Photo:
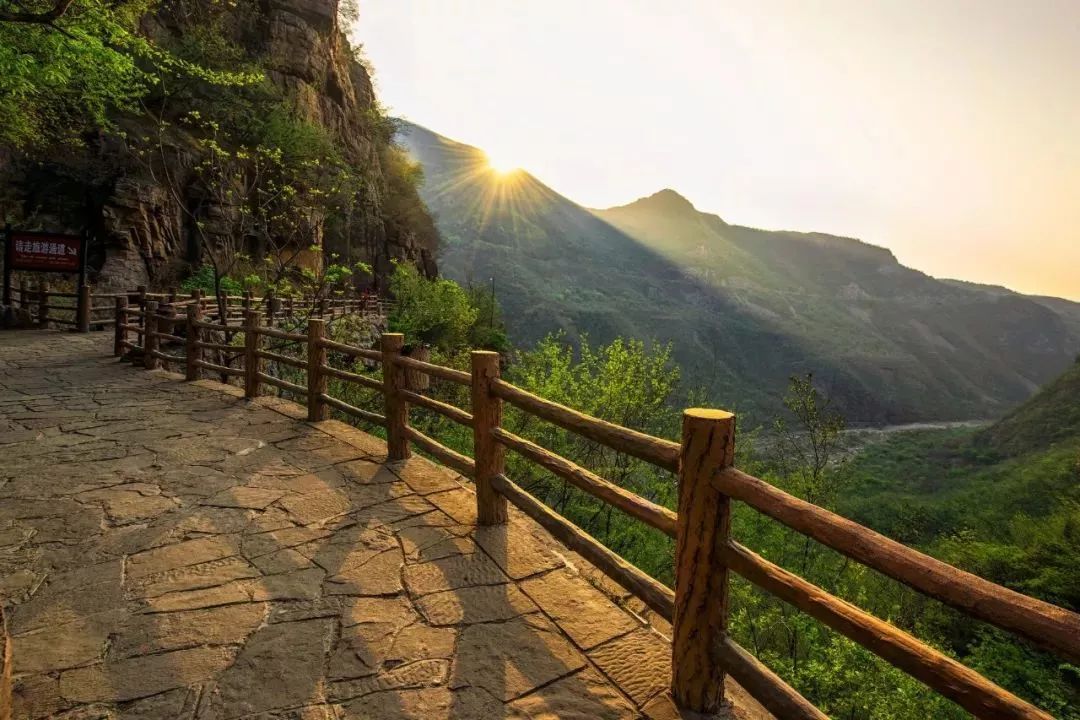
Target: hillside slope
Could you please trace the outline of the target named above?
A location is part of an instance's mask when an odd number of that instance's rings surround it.
[[[1080,443],[1080,357],[1076,363],[1062,375],[1040,390],[1034,397],[976,436],[976,442],[982,446],[1010,456],[1046,449],[1057,444]]]
[[[1071,608],[1080,607],[1080,523],[1080,361],[1009,415],[983,430],[942,430],[899,433],[862,451],[847,468],[851,479],[838,506],[841,513],[901,541],[936,548],[935,554],[1001,582]]]
[[[482,151],[408,124],[401,140],[424,166],[427,180],[421,191],[445,240],[438,262],[444,274],[463,282],[493,283],[517,342],[529,342],[555,329],[604,341],[622,335],[672,342],[689,387],[705,387],[713,402],[763,416],[771,415],[791,373],[813,372],[852,421],[892,423],[928,419],[986,418],[1006,412],[1067,366],[1080,348],[1080,333],[1057,310],[1030,298],[940,281],[900,265],[889,251],[852,239],[821,234],[765,231],[731,225],[714,215],[700,212],[674,191],[665,190],[622,207],[593,212],[558,194],[524,171],[502,176],[489,169]]]

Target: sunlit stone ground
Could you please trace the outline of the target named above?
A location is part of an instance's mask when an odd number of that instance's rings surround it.
[[[102,334],[0,333],[0,585],[14,642],[15,718],[297,718],[594,718],[669,717],[670,707],[663,695],[670,674],[669,642],[588,581],[596,571],[563,549],[533,523],[516,515],[508,528],[476,528],[473,494],[461,477],[421,459],[389,465],[382,441],[336,421],[308,425],[297,405],[269,398],[246,403],[233,388],[206,381],[191,385],[166,372],[146,372],[108,357],[109,339]]]

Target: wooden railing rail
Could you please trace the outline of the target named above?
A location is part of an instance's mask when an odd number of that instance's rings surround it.
[[[671,537],[676,537],[676,513],[624,489],[600,477],[588,470],[528,440],[496,426],[491,432],[496,441],[582,490],[614,506],[625,513],[642,521]]]
[[[1080,615],[999,586],[905,546],[835,514],[794,497],[734,467],[735,417],[720,410],[694,409],[684,412],[681,443],[658,438],[592,417],[523,390],[501,379],[499,355],[476,350],[469,373],[404,355],[404,336],[385,332],[377,349],[357,347],[328,339],[326,319],[309,317],[305,334],[264,325],[249,295],[242,325],[207,321],[212,307],[197,297],[180,305],[161,305],[142,292],[134,305],[128,296],[115,297],[115,352],[140,348],[147,369],[162,363],[184,363],[188,381],[197,379],[203,370],[243,378],[246,397],[256,397],[266,385],[306,398],[309,421],[323,421],[331,410],[386,429],[388,457],[393,461],[407,459],[413,446],[475,481],[478,524],[505,524],[508,501],[673,624],[671,696],[682,709],[698,713],[716,713],[723,700],[724,676],[729,674],[776,717],[819,720],[826,716],[732,639],[728,633],[729,574],[733,572],[839,632],[979,717],[1052,720],[1050,716],[904,631],[831,594],[742,546],[731,535],[731,501],[742,502],[788,527],[961,612],[1015,634],[1072,662],[1080,661]],[[675,540],[675,588],[671,589],[640,570],[507,478],[504,450],[509,450]],[[595,442],[678,474],[678,512],[648,500],[539,445],[502,428],[503,402]],[[409,425],[410,406],[432,411],[473,431],[473,457],[465,456]],[[409,372],[470,387],[471,409],[465,410],[426,394],[409,384]],[[330,378],[383,394],[384,415],[355,406],[328,393]],[[328,354],[381,365],[382,379],[328,364]],[[304,385],[264,371],[267,362],[306,372]],[[304,346],[305,356],[290,356],[262,346],[266,338]],[[209,362],[201,356],[206,349],[229,353],[243,362],[240,368]],[[244,347],[205,341],[206,331],[244,335]],[[159,342],[185,342],[184,357],[163,353]],[[138,333],[139,343],[129,341],[130,333]]]
[[[677,472],[680,447],[678,443],[654,437],[589,416],[567,407],[540,397],[500,380],[492,382],[492,394],[534,415],[581,436],[646,461],[673,472]]]
[[[788,494],[764,481],[732,468],[727,468],[711,479],[716,488],[797,531],[928,596],[951,606],[966,614],[1018,635],[1075,663],[1080,663],[1080,615],[990,582],[903,545],[854,522]]]
[[[69,292],[51,289],[48,281],[43,279],[38,281],[35,289],[30,289],[29,283],[23,277],[17,287],[8,287],[12,304],[29,314],[31,322],[42,329],[52,326],[70,327],[79,332],[88,332],[94,327],[100,328],[113,323],[113,319],[94,317],[95,312],[112,312],[112,304],[93,306],[94,299],[108,298],[102,295],[95,295],[90,286],[84,285],[75,292]],[[59,316],[53,313],[59,313],[64,316]]]

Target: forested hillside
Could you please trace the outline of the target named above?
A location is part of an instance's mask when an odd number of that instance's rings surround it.
[[[408,125],[402,139],[424,167],[426,180],[421,190],[446,241],[439,260],[446,275],[466,283],[491,285],[506,310],[511,337],[526,344],[555,329],[605,342],[620,336],[671,343],[688,385],[705,388],[711,402],[766,417],[777,409],[789,375],[811,371],[851,421],[890,423],[929,419],[991,418],[1006,412],[1064,369],[1080,347],[1076,305],[935,279],[900,265],[888,251],[853,239],[817,234],[766,231],[732,225],[697,209],[670,189],[620,208],[592,212],[561,196],[523,170],[502,176],[489,168],[482,151]]]
[[[836,507],[844,514],[901,541],[926,548],[931,554],[989,579],[1072,610],[1080,610],[1080,358],[1075,365],[1007,417],[983,430],[943,430],[900,433],[863,451],[844,469],[849,482]],[[1080,669],[1034,652],[1002,635],[933,608],[925,608],[920,621],[947,641],[954,651],[973,658],[977,668],[1004,673],[1021,692],[1041,697],[1066,718],[1080,717]]]

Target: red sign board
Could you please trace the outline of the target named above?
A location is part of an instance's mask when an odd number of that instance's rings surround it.
[[[12,232],[7,238],[9,263],[12,270],[72,273],[79,272],[83,245],[83,237],[78,235],[46,233]]]

